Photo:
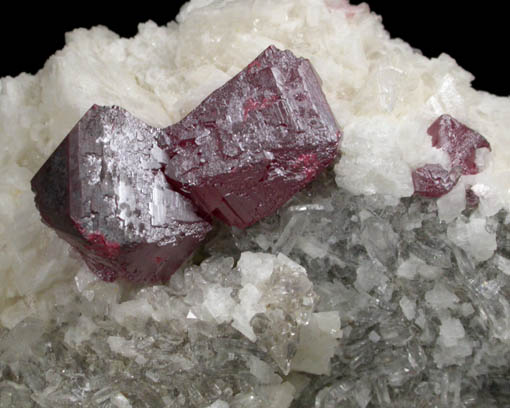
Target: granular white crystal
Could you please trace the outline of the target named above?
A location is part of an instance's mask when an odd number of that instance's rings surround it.
[[[416,312],[416,305],[415,301],[410,300],[407,296],[403,296],[400,301],[399,303],[401,308],[404,315],[408,320],[412,320],[415,318]]]
[[[485,218],[472,218],[467,221],[459,219],[454,223],[449,225],[448,230],[448,237],[457,245],[473,256],[474,259],[479,262],[489,259],[493,254],[497,247],[495,233],[488,231],[486,220]]]
[[[263,387],[263,391],[268,401],[267,408],[289,408],[293,400],[295,390],[292,384],[288,382],[284,382],[284,383],[280,385],[276,385],[268,386]]]
[[[276,374],[274,368],[265,362],[254,356],[251,356],[249,360],[248,366],[252,374],[258,379],[261,384],[277,384],[282,382],[281,377]]]
[[[368,337],[372,342],[377,343],[381,338],[379,334],[375,331],[371,331],[368,336]]]
[[[453,293],[447,289],[444,285],[440,283],[436,283],[433,289],[430,290],[425,293],[425,300],[429,306],[435,309],[452,309],[459,302],[459,298]]]
[[[92,334],[98,328],[96,324],[89,317],[85,316],[80,316],[76,325],[71,327],[66,333],[64,338],[64,342],[72,346],[78,346],[84,341],[88,340]]]
[[[412,280],[418,277],[429,280],[432,280],[438,277],[441,273],[441,269],[437,267],[429,265],[421,259],[413,255],[412,255],[399,266],[396,272],[398,276],[403,278]]]
[[[118,393],[118,394],[112,397],[111,399],[112,405],[116,408],[132,408],[132,404],[130,402],[122,393]]]
[[[459,319],[453,318],[447,318],[442,320],[440,328],[440,334],[439,341],[446,347],[451,347],[457,345],[458,341],[465,337],[465,331],[463,326]]]
[[[107,342],[113,352],[117,353],[123,356],[134,360],[137,364],[143,365],[147,360],[139,350],[137,350],[135,342],[133,339],[129,340],[119,336],[111,336],[107,338]]]
[[[318,375],[323,374],[328,374],[330,370],[330,360],[333,355],[339,339],[341,337],[340,324],[340,319],[337,312],[324,312],[322,313],[314,313],[309,324],[301,327],[299,344],[291,366],[293,370],[305,372]]]
[[[218,324],[228,322],[232,320],[232,313],[236,304],[231,296],[233,288],[225,288],[218,285],[211,285],[207,292],[202,306],[208,311]]]
[[[207,407],[205,408],[229,408],[229,404],[226,402],[222,400],[216,400],[215,402]]]

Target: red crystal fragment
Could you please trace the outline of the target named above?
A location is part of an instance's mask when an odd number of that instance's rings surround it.
[[[336,158],[341,134],[320,85],[320,80],[308,60],[297,58],[289,51],[281,51],[271,45],[240,73],[210,95],[194,110],[180,122],[167,128],[158,140],[160,147],[166,151],[170,158],[166,166],[165,173],[174,187],[187,196],[204,212],[215,216],[229,225],[244,228],[273,213]]]
[[[412,176],[413,184],[415,193],[427,197],[434,198],[438,198],[447,193],[454,187],[460,178],[460,174],[448,171],[438,164],[426,164],[426,165],[413,171]]]
[[[480,148],[486,148],[491,149],[489,142],[481,135],[477,132],[469,128],[449,115],[445,114],[439,117],[427,130],[428,134],[432,137],[432,146],[438,148],[445,150],[449,156],[452,170],[448,171],[438,164],[427,164],[423,167],[416,169],[412,172],[412,176],[415,193],[427,197],[432,197],[437,198],[449,192],[456,184],[461,175],[477,174],[479,170],[476,165],[476,150]]]
[[[140,121],[121,108],[93,106],[81,119],[32,180],[32,189],[36,194],[35,201],[44,222],[56,230],[57,234],[78,250],[90,268],[103,280],[112,281],[121,278],[136,282],[164,282],[188,257],[211,228],[211,224],[198,216],[192,203],[185,197],[171,189],[161,169],[165,154],[159,150],[155,142],[160,131]]]
[[[429,128],[427,133],[432,136],[432,146],[445,150],[449,155],[452,167],[460,167],[462,175],[475,174],[479,172],[475,162],[476,154],[476,150],[480,148],[486,148],[491,149],[489,142],[479,133],[469,128],[449,115],[445,114],[439,117]]]

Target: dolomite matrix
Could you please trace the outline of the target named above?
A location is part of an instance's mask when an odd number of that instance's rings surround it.
[[[320,86],[320,82],[309,61],[296,57],[289,51],[280,51],[271,45],[244,70],[211,95],[178,124],[162,129],[149,126],[122,109],[93,106],[77,124],[31,181],[36,203],[44,222],[78,250],[91,270],[102,279],[110,282],[120,278],[136,282],[165,282],[199,245],[211,228],[210,217],[215,216],[230,225],[244,228],[273,213],[328,166],[337,155],[340,132]],[[193,205],[198,206],[204,219]]]
[[[71,406],[121,408],[388,408],[399,407],[496,408],[510,406],[508,390],[510,359],[510,152],[509,148],[510,100],[471,89],[472,76],[445,54],[429,60],[400,39],[392,39],[367,5],[353,6],[342,0],[193,0],[182,9],[177,21],[160,28],[153,23],[140,24],[139,35],[124,40],[102,26],[67,34],[67,45],[36,74],[0,79],[0,166],[4,175],[0,187],[0,407],[67,408]],[[137,287],[99,279],[54,231],[42,224],[30,190],[30,179],[92,104],[121,107],[157,130],[180,121],[216,90],[228,82],[271,44],[309,59],[322,80],[322,88],[336,120],[342,125],[342,156],[331,169],[320,174],[274,213],[244,229],[221,226],[192,263],[178,270],[166,284]],[[482,135],[491,147],[475,149],[476,174],[462,174],[450,190],[436,199],[415,195],[412,172],[430,164],[449,172],[453,161],[445,147],[434,147],[428,128],[444,114]],[[465,22],[452,18],[452,26]]]

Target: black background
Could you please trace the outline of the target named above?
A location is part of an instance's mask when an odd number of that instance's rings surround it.
[[[368,0],[371,9],[383,17],[383,23],[393,37],[400,37],[429,57],[436,57],[442,52],[448,53],[463,67],[475,75],[474,87],[504,96],[510,95],[509,67],[506,61],[509,48],[507,28],[508,24],[503,8],[505,2],[475,2],[448,0],[439,1],[395,0]],[[130,37],[136,34],[138,23],[151,19],[162,26],[173,19],[184,1],[170,1],[166,3],[134,2],[130,5],[113,3],[73,2],[71,6],[47,6],[38,10],[26,4],[2,16],[0,23],[0,77],[25,72],[34,73],[43,66],[45,60],[64,45],[64,33],[78,27],[90,27],[101,23],[122,36]],[[355,5],[361,2],[352,0]]]

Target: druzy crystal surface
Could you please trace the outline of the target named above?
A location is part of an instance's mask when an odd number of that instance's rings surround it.
[[[314,178],[335,159],[341,134],[321,88],[320,80],[308,60],[297,58],[289,51],[281,51],[271,45],[241,72],[205,99],[202,103],[180,122],[166,129],[159,140],[161,146],[170,156],[165,173],[180,192],[190,197],[201,210],[218,218],[230,225],[244,228],[273,213]]]
[[[197,215],[194,206],[187,198],[172,190],[161,170],[161,166],[164,156],[155,143],[159,130],[144,123],[119,107],[105,107],[93,106],[76,125],[32,180],[32,187],[36,195],[36,203],[44,222],[56,230],[57,234],[78,250],[90,268],[103,280],[112,281],[121,278],[136,282],[155,282],[167,280],[190,254],[211,228],[210,224]]]
[[[428,164],[413,171],[412,176],[415,193],[427,197],[432,197],[437,198],[442,196],[452,190],[462,175],[470,175],[477,174],[479,170],[476,163],[476,150],[483,148],[491,149],[489,142],[479,133],[469,128],[451,116],[444,113],[431,125],[426,132],[432,137],[432,146],[436,148],[444,150],[448,155],[450,160],[450,170],[446,169],[439,164]]]

